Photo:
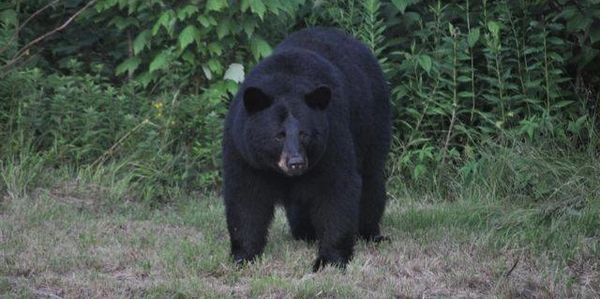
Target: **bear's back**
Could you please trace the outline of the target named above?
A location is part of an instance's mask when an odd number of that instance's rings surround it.
[[[275,48],[274,54],[299,48],[314,52],[327,60],[338,69],[343,77],[348,98],[351,102],[350,106],[355,109],[365,109],[371,112],[373,116],[389,119],[389,106],[388,93],[383,73],[377,60],[368,47],[349,35],[337,29],[320,27],[314,27],[301,30],[291,34]]]
[[[343,32],[332,28],[314,27],[298,31],[290,35],[280,44],[275,49],[275,53],[293,48],[301,48],[312,51],[320,55],[329,61],[343,72],[347,74],[348,67],[352,66],[356,66],[368,73],[379,69],[378,65],[371,52],[366,46]]]

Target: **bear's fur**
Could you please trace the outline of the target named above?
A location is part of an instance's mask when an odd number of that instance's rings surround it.
[[[236,262],[251,261],[263,251],[276,202],[285,207],[293,238],[318,241],[318,256],[312,268],[316,271],[327,263],[344,267],[352,256],[356,235],[371,241],[381,239],[379,223],[385,207],[384,164],[389,149],[391,128],[389,97],[382,71],[376,59],[366,46],[338,30],[323,28],[310,28],[293,33],[274,49],[273,53],[258,64],[247,76],[231,104],[225,125],[223,144],[224,195],[227,221],[231,244],[231,254]]]

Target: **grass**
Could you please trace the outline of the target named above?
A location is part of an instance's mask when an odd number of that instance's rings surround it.
[[[359,243],[353,260],[345,273],[331,267],[314,275],[310,270],[316,246],[292,240],[282,212],[278,211],[264,256],[253,265],[238,269],[228,260],[228,242],[221,200],[216,195],[206,194],[178,198],[158,209],[132,200],[114,201],[110,192],[89,183],[83,185],[76,180],[66,181],[57,178],[55,184],[13,197],[7,193],[2,200],[0,220],[0,294],[7,298],[38,297],[146,297],[153,298],[176,297],[286,297],[303,298],[326,297],[353,298],[378,297],[516,297],[596,297],[600,295],[598,224],[598,206],[556,222],[539,221],[537,213],[530,208],[475,200],[461,200],[449,203],[423,203],[414,198],[393,199],[389,204],[383,223],[385,233],[392,237],[392,241],[378,245]],[[553,243],[557,241],[565,242],[569,247]],[[588,229],[597,234],[590,238]]]
[[[416,196],[397,187],[397,178],[390,179],[390,199],[383,221],[383,232],[393,240],[376,245],[358,242],[354,258],[345,272],[330,267],[316,274],[310,271],[317,246],[293,240],[288,230],[282,210],[278,210],[263,257],[253,265],[237,268],[230,261],[222,201],[218,194],[206,192],[191,195],[176,191],[166,203],[158,204],[137,199],[133,179],[119,172],[120,164],[108,165],[93,169],[47,169],[44,157],[28,153],[0,162],[0,298],[74,298],[78,297],[115,298],[224,298],[236,297],[305,298],[326,297],[343,298],[488,297],[510,298],[517,297],[600,297],[600,198],[597,178],[600,169],[597,156],[588,155],[588,159],[568,159],[546,155],[530,149],[516,148],[483,155],[476,172],[481,179],[468,182],[457,176],[453,185],[461,186],[449,200],[436,195]]]

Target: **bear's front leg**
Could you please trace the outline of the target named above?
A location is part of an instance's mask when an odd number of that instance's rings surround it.
[[[268,228],[273,217],[275,199],[277,195],[271,184],[268,184],[266,179],[254,173],[240,170],[232,171],[225,169],[224,194],[227,224],[230,237],[231,247],[231,255],[236,263],[242,263],[252,261],[261,254],[265,246],[267,239]]]
[[[321,185],[321,189],[315,188],[321,191],[316,197],[313,203],[312,216],[312,221],[315,227],[319,241],[318,256],[312,267],[314,272],[329,264],[344,268],[352,257],[358,228],[360,192],[361,186],[360,175],[353,173],[348,173],[347,175],[335,177],[336,182],[328,182],[329,184]]]

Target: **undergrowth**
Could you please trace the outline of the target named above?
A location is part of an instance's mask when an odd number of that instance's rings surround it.
[[[0,152],[6,166],[28,152],[45,158],[44,167],[59,168],[68,165],[75,169],[97,169],[106,164],[119,170],[143,199],[160,201],[176,190],[219,189],[222,122],[230,100],[245,72],[289,31],[312,25],[335,26],[362,40],[377,55],[389,82],[394,118],[393,142],[387,170],[389,178],[408,192],[418,192],[450,199],[456,197],[457,189],[471,188],[482,174],[485,180],[513,175],[504,182],[489,182],[489,188],[503,197],[547,180],[536,178],[527,167],[505,168],[492,159],[534,149],[550,159],[553,167],[566,167],[556,163],[554,156],[594,155],[600,150],[598,109],[600,80],[594,62],[600,52],[600,9],[594,1],[545,3],[525,1],[384,1],[378,0],[294,1],[284,4],[273,0],[273,6],[231,3],[219,5],[183,1],[172,6],[162,3],[116,5],[109,1],[99,1],[92,12],[83,15],[62,34],[33,48],[39,51],[19,66],[9,58],[27,52],[18,48],[61,17],[52,5],[36,14],[36,3],[11,2],[0,6],[0,35],[11,46],[0,48],[0,61],[6,64],[0,82]],[[90,22],[107,26],[92,40],[73,38],[89,35]],[[119,47],[108,50],[102,40],[119,40]],[[61,13],[68,14],[83,4],[76,1]],[[559,179],[551,169],[539,175]],[[548,195],[538,187],[532,187],[537,197]],[[34,15],[25,28],[20,28],[20,21]],[[194,34],[208,38],[206,48]],[[91,44],[106,55],[90,52]],[[229,22],[233,16],[242,20],[240,24]],[[191,54],[197,47],[199,55]]]

